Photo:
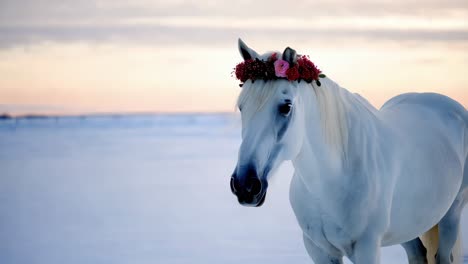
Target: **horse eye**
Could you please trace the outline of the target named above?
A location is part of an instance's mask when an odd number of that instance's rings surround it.
[[[281,105],[280,104],[278,111],[279,109],[279,113],[283,115],[288,115],[290,113],[292,106],[292,104],[290,103],[286,103]]]

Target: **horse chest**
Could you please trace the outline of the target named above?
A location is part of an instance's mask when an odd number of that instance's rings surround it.
[[[305,235],[310,239],[319,247],[331,254],[338,254],[351,255],[354,244],[356,240],[365,228],[367,222],[366,217],[361,211],[357,204],[355,209],[353,203],[345,203],[339,200],[334,200],[332,196],[326,197],[326,196],[318,198],[311,193],[300,180],[295,174],[291,183],[290,192],[290,202],[299,224]]]

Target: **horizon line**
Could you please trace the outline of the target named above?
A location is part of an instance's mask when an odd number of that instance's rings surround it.
[[[18,114],[6,112],[0,113],[0,120],[11,119],[21,119],[60,118],[68,118],[73,117],[77,118],[92,117],[110,117],[133,116],[145,116],[168,115],[206,115],[215,114],[219,115],[228,114],[235,114],[236,111],[177,111],[142,111],[114,112],[108,111],[110,112],[94,112],[72,113],[48,113],[40,112],[20,113],[16,113]]]

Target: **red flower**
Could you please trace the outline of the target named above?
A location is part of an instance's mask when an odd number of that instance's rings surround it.
[[[309,69],[308,68],[299,66],[299,71],[301,78],[309,82],[310,81],[312,80],[314,75],[313,73],[314,72]]]
[[[245,62],[238,63],[235,69],[235,74],[237,79],[238,79],[242,82],[244,82],[248,79],[246,75],[246,66]]]
[[[294,67],[290,67],[286,72],[287,79],[290,81],[293,81],[299,79],[300,76],[299,71],[297,66],[295,65]]]
[[[318,80],[319,76],[321,72],[314,64],[314,63],[309,60],[307,56],[303,55],[298,59],[299,71],[301,75],[301,78],[308,82],[310,82],[314,80]]]
[[[266,69],[265,75],[265,79],[272,79],[276,78],[274,63],[273,61],[269,61],[265,63]]]
[[[246,61],[246,64],[247,66],[245,70],[247,73],[246,75],[247,79],[250,79],[254,81],[258,79],[263,79],[265,75],[266,69],[265,63],[257,59],[255,60],[250,60]]]

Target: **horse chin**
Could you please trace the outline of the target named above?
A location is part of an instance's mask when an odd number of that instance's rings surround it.
[[[264,192],[258,196],[259,198],[256,197],[250,201],[240,200],[239,198],[239,203],[244,206],[249,207],[259,207],[263,205],[266,199],[266,192]]]

